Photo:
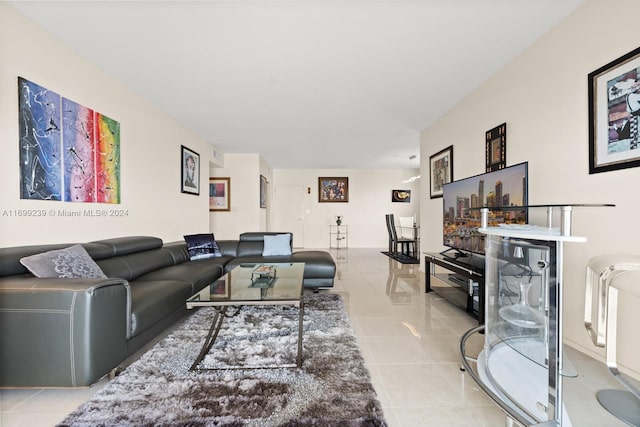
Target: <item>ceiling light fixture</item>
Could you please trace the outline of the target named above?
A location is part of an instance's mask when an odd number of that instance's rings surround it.
[[[406,180],[401,181],[404,183],[411,183],[419,179],[420,179],[420,175],[416,176],[414,176]]]

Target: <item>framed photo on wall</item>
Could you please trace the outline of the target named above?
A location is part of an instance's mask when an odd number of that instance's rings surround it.
[[[191,150],[184,146],[181,146],[181,192],[190,194],[199,195],[200,193],[199,185],[200,181],[200,159],[199,154]]]
[[[267,184],[267,180],[265,176],[261,175],[260,176],[260,208],[267,208],[266,191]]]
[[[588,74],[589,114],[589,174],[640,166],[640,133],[638,129],[640,113],[640,47]]]
[[[430,198],[435,198],[442,197],[443,193],[443,185],[453,181],[453,144],[430,157],[429,167],[430,169]]]
[[[411,190],[392,190],[392,202],[395,202],[410,203],[411,199]]]
[[[209,211],[230,211],[230,177],[209,177]]]
[[[506,166],[506,123],[504,123],[486,132],[485,138],[486,140],[485,146],[486,158],[486,172],[490,172],[505,168]]]
[[[318,202],[349,202],[349,186],[348,177],[318,177]]]

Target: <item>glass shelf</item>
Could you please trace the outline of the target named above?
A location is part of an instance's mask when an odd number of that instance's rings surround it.
[[[331,224],[329,227],[329,249],[348,249],[348,225],[344,224],[336,225]]]
[[[604,203],[600,204],[596,203],[581,203],[577,204],[565,203],[560,203],[556,204],[531,204],[520,206],[502,206],[482,207],[478,207],[468,208],[468,210],[479,210],[487,208],[491,210],[521,210],[524,208],[551,208],[574,207],[615,207],[615,204],[608,204]]]
[[[476,207],[468,208],[469,211],[481,211],[481,225],[478,230],[485,234],[489,234],[509,236],[515,236],[532,239],[581,242],[585,242],[586,238],[572,235],[571,230],[572,212],[574,208],[616,207],[614,204],[584,204],[539,204],[519,206],[506,206]],[[524,224],[500,224],[496,227],[489,227],[489,211],[501,211],[530,209],[531,208],[546,208],[547,212],[546,217],[546,227],[536,225]],[[552,227],[553,221],[553,213],[556,208],[561,211],[560,226],[556,228]]]

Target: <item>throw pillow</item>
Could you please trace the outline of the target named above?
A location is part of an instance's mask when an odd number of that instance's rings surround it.
[[[81,245],[77,244],[64,249],[48,251],[43,253],[21,258],[20,263],[26,267],[33,275],[39,278],[105,278],[107,277],[100,268]]]
[[[185,235],[184,238],[187,244],[187,249],[191,260],[194,260],[222,256],[218,245],[212,233],[208,234],[203,234]]]
[[[290,241],[290,234],[278,234],[276,235],[265,235],[264,237],[263,256],[290,255],[292,254],[291,246]]]

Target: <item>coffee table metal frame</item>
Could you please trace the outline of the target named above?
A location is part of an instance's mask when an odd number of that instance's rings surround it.
[[[233,299],[232,292],[228,293],[232,296],[217,299],[201,300],[195,299],[200,295],[202,291],[191,296],[186,303],[187,309],[192,309],[195,307],[212,307],[216,312],[202,348],[196,359],[190,368],[190,371],[202,371],[232,369],[260,369],[273,368],[272,366],[262,367],[255,367],[235,366],[220,368],[196,368],[204,358],[214,344],[222,327],[225,318],[229,318],[233,317],[239,313],[243,306],[269,306],[290,305],[299,308],[297,349],[296,364],[285,365],[277,367],[292,368],[300,368],[302,364],[302,340],[304,308],[302,278],[300,276],[300,291],[297,298],[265,299],[266,289],[260,289],[261,293],[261,299],[257,300],[249,299]],[[229,279],[229,275],[233,273],[235,269],[216,280],[218,281],[224,280],[226,286],[234,286]],[[240,280],[239,286],[246,287],[251,284]],[[304,263],[297,263],[302,265],[302,270],[304,270]]]

